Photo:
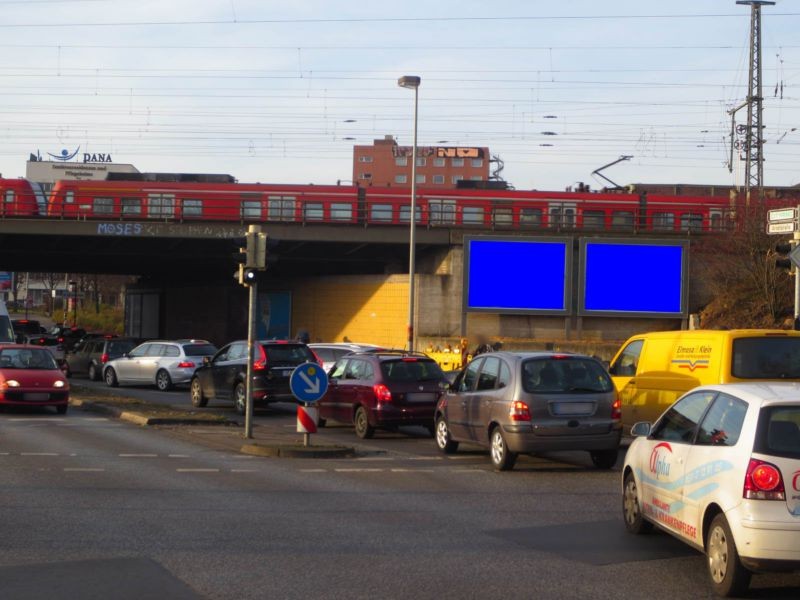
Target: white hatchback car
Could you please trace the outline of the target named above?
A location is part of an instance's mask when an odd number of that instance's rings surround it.
[[[747,383],[703,386],[686,393],[653,424],[641,422],[631,428],[635,438],[627,452],[623,469],[623,514],[626,528],[633,533],[641,533],[656,525],[705,553],[712,586],[719,596],[736,595],[747,589],[753,571],[800,569],[800,383]]]

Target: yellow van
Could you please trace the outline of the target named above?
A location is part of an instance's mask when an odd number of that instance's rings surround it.
[[[685,392],[700,385],[763,380],[800,380],[800,331],[742,329],[738,330],[697,330],[654,332],[634,336],[626,341],[610,363],[609,372],[620,395],[624,432],[629,432],[631,426],[638,421],[655,421],[661,413]]]

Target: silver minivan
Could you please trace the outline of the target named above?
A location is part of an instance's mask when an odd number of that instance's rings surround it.
[[[616,464],[622,429],[619,398],[611,379],[601,363],[592,357],[567,353],[545,352],[493,352],[480,355],[470,362],[440,399],[434,417],[436,445],[444,453],[454,453],[461,442],[488,447],[493,466],[498,470],[512,470],[518,454],[549,451],[584,450],[589,452],[593,463],[597,468],[609,469]]]

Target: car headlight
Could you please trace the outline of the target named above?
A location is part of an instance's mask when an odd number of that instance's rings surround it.
[[[53,387],[58,388],[62,388],[65,386],[65,382],[62,380],[57,380],[53,383]]]
[[[6,381],[6,385],[9,387],[11,387],[15,388],[20,386],[20,384],[18,381],[11,379]]]

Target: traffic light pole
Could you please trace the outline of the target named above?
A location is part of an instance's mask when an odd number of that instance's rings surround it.
[[[244,437],[251,440],[253,436],[252,430],[253,426],[253,366],[255,358],[254,354],[255,346],[255,324],[257,297],[257,282],[252,282],[249,286],[248,336],[247,342],[248,356],[246,375],[246,391],[245,432]]]
[[[794,309],[794,317],[793,326],[797,324],[800,317],[800,274],[795,268],[795,286]],[[795,231],[793,235],[793,243],[795,246],[800,245],[800,232]]]

